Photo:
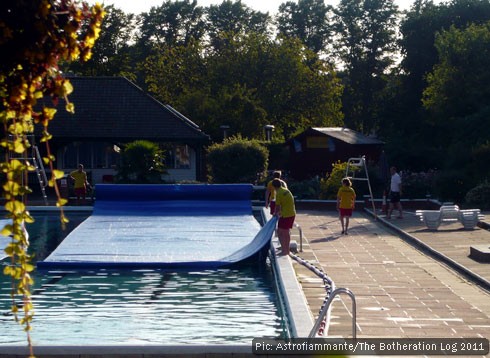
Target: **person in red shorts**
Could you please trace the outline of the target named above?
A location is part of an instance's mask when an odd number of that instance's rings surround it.
[[[271,182],[276,192],[275,216],[278,216],[278,225],[277,232],[280,244],[281,244],[281,255],[289,255],[290,251],[290,239],[291,241],[290,231],[293,226],[296,214],[295,207],[294,198],[292,194],[288,189],[283,187],[282,180],[276,178]]]
[[[339,218],[341,223],[342,229],[341,235],[342,234],[348,235],[349,220],[352,215],[355,204],[356,195],[351,182],[347,177],[342,180],[342,186],[339,188],[337,196],[337,209],[339,212]]]
[[[74,182],[74,191],[77,198],[77,205],[80,205],[80,203],[85,204],[86,195],[89,184],[87,180],[87,175],[82,164],[78,164],[78,170],[71,172],[69,175]]]
[[[276,194],[275,189],[272,184],[273,179],[280,179],[281,181],[282,187],[286,188],[287,190],[287,184],[281,178],[282,174],[281,171],[274,171],[272,180],[269,181],[266,187],[265,200],[265,208],[269,208],[270,206],[270,214],[274,216],[275,210],[275,206]]]

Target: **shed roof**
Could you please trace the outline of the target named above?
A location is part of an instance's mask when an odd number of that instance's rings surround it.
[[[343,127],[312,127],[307,130],[298,136],[309,134],[317,132],[317,133],[331,137],[352,145],[381,145],[385,143],[377,138],[366,136],[359,132]]]
[[[55,139],[74,140],[109,140],[129,141],[137,139],[142,139],[158,141],[193,141],[206,142],[210,137],[200,130],[199,126],[170,106],[163,104],[145,92],[139,87],[124,77],[68,77],[74,88],[73,92],[68,98],[75,106],[75,114],[68,113],[65,109],[65,101],[61,99],[57,108],[58,112],[49,127],[49,131]]]

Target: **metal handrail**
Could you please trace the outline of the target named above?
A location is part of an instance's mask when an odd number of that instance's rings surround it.
[[[301,226],[296,223],[294,223],[294,227],[296,227],[298,229],[300,238],[300,245],[299,252],[303,252],[303,232]]]
[[[346,294],[351,298],[352,302],[352,334],[354,339],[356,339],[356,303],[355,296],[353,292],[346,288],[337,288],[332,292],[323,308],[320,313],[310,333],[308,338],[314,338],[319,330],[320,326],[330,307],[331,303],[336,296],[342,293]]]

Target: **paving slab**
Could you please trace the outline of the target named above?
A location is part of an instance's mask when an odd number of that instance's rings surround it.
[[[403,219],[385,220],[382,216],[376,220],[363,210],[356,211],[351,219],[349,235],[342,235],[338,215],[335,211],[313,210],[300,210],[295,221],[301,226],[303,237],[303,252],[298,253],[298,257],[314,257],[315,265],[324,270],[337,286],[350,289],[356,295],[357,311],[357,338],[415,338],[422,337],[445,338],[490,338],[490,292],[485,287],[433,255],[431,251],[411,242],[396,229],[414,237],[432,249],[463,266],[485,280],[490,280],[490,265],[473,260],[469,256],[470,245],[490,243],[490,232],[481,228],[466,230],[459,228],[457,223],[443,224],[438,231],[428,231],[413,213],[407,212]],[[352,308],[350,297],[340,294],[333,302],[328,337],[351,337]],[[321,282],[315,287],[314,274],[293,259],[293,267],[299,272],[298,279],[303,288],[313,316],[317,317],[320,309],[319,298],[325,296],[325,290]],[[299,240],[299,232],[293,231],[293,240]]]

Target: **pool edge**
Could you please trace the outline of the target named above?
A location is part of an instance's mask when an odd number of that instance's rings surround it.
[[[279,276],[280,288],[284,299],[290,326],[292,338],[307,338],[314,324],[314,320],[305,295],[298,280],[290,256],[276,256],[274,250],[271,254],[275,256],[274,262],[276,271]],[[264,219],[268,221],[271,217],[270,213],[262,206],[262,215]],[[276,250],[280,245],[277,237],[272,237],[272,247]]]

